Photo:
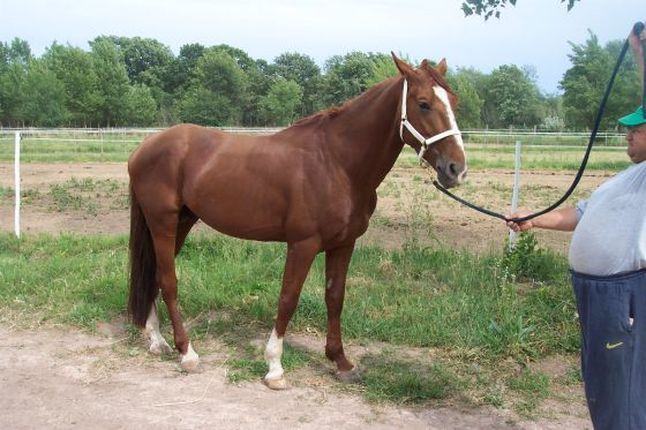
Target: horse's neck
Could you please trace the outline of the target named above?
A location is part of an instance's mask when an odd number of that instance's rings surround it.
[[[403,147],[403,143],[399,136],[399,123],[397,115],[400,101],[401,91],[400,87],[401,79],[391,79],[372,90],[367,92],[348,103],[344,108],[330,123],[328,139],[328,148],[351,178],[363,186],[375,190],[391,169]]]

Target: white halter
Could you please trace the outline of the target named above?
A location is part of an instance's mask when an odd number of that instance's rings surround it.
[[[407,80],[404,78],[403,85],[400,130],[400,138],[405,143],[403,136],[403,132],[404,126],[422,145],[418,154],[418,159],[423,165],[428,166],[428,162],[423,157],[430,145],[449,136],[457,135],[461,135],[461,132],[457,128],[452,128],[425,139],[407,119],[407,107],[406,107],[408,87]]]

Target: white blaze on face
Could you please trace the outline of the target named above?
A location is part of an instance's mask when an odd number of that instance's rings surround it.
[[[459,130],[457,124],[449,99],[448,94],[446,90],[440,86],[434,86],[433,88],[435,93],[438,98],[444,105],[448,116],[449,122],[451,129],[455,130]],[[464,146],[463,141],[461,135],[455,135],[454,138],[457,142],[460,147],[464,150]]]
[[[270,338],[267,344],[264,356],[269,368],[269,372],[265,375],[265,380],[271,380],[280,379],[283,375],[284,371],[282,367],[281,360],[283,349],[283,338],[278,338],[275,328],[272,331]]]

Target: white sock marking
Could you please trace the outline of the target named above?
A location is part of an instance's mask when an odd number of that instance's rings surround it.
[[[275,329],[274,328],[269,339],[264,353],[265,359],[269,367],[269,370],[265,377],[265,380],[270,380],[279,379],[283,376],[284,372],[282,367],[281,360],[283,349],[283,337],[279,338]]]
[[[156,308],[156,304],[153,304],[145,325],[145,332],[150,342],[150,352],[157,354],[168,353],[172,351],[172,350],[166,341],[160,333],[159,324]]]
[[[196,361],[200,359],[198,355],[194,350],[191,343],[189,342],[187,353],[183,355],[181,360],[183,363],[186,362]]]

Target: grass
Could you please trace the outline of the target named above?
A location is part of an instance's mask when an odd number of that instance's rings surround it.
[[[128,206],[128,200],[125,186],[118,181],[110,179],[100,180],[96,180],[91,178],[79,179],[73,177],[65,182],[50,185],[48,195],[52,202],[52,209],[59,212],[70,211],[79,211],[94,216],[98,214],[100,207],[100,201],[104,199],[111,202],[110,209],[126,209]]]
[[[465,397],[468,390],[476,390],[474,397],[493,405],[506,404],[505,393],[531,383],[508,379],[505,390],[491,391],[491,386],[509,371],[499,364],[506,361],[523,364],[555,354],[572,354],[578,352],[578,332],[564,257],[532,248],[531,239],[525,239],[528,253],[521,256],[477,255],[462,251],[424,247],[411,243],[399,250],[388,250],[377,247],[361,247],[356,250],[349,273],[343,319],[344,337],[351,342],[385,342],[394,349],[420,348],[441,351],[431,366],[423,360],[413,361],[383,353],[365,357],[361,364],[367,366],[363,389],[367,397],[374,400],[413,402]],[[20,241],[8,234],[0,234],[0,308],[9,309],[27,319],[64,323],[93,330],[98,322],[125,315],[126,302],[127,244],[126,237],[26,235]],[[185,320],[192,321],[191,335],[195,338],[218,337],[232,349],[229,379],[233,382],[260,377],[265,370],[261,350],[249,346],[253,336],[269,332],[274,319],[285,253],[285,246],[241,241],[219,236],[190,238],[177,261],[180,301]],[[324,261],[319,255],[306,283],[289,331],[326,330],[326,307],[323,299]],[[286,347],[284,364],[287,369],[321,365],[322,356]],[[531,413],[539,402],[522,404],[520,412]],[[211,312],[220,316],[216,319],[204,317]],[[530,372],[526,379],[541,379]]]
[[[385,400],[400,403],[420,403],[432,400],[445,400],[457,392],[463,383],[456,374],[447,369],[444,365],[436,363],[430,364],[425,364],[418,361],[397,359],[387,355],[366,355],[361,362],[362,367],[366,369],[363,375],[363,382],[366,388],[366,397],[371,400],[381,401]]]
[[[70,135],[58,135],[50,137],[32,136],[23,136],[21,143],[21,161],[26,162],[105,162],[112,161],[117,162],[126,161],[129,155],[143,139],[145,135],[107,135],[103,138],[98,135]],[[0,161],[12,161],[14,154],[13,139],[8,145],[0,145]]]
[[[508,380],[508,387],[516,393],[519,397],[516,402],[516,410],[523,414],[527,415],[534,411],[540,402],[548,397],[550,392],[549,388],[550,382],[548,377],[542,373],[524,369],[519,375],[513,377]]]

